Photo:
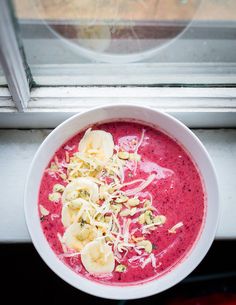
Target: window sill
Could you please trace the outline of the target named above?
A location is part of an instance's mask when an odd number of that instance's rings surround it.
[[[72,115],[104,104],[132,104],[143,105],[166,112],[174,116],[191,128],[221,128],[236,127],[236,88],[204,87],[166,87],[144,86],[130,86],[126,87],[118,86],[104,87],[100,86],[78,87],[38,87],[31,90],[29,102],[23,112],[18,112],[6,90],[0,88],[0,128],[53,128]]]
[[[1,191],[2,199],[0,207],[0,242],[30,242],[30,238],[26,226],[24,218],[23,201],[23,193],[25,181],[29,166],[34,154],[38,147],[50,131],[45,129],[37,130],[16,130],[0,130],[0,151],[1,185],[2,189]],[[236,169],[235,165],[236,153],[236,129],[210,129],[206,130],[198,129],[193,131],[205,145],[209,152],[215,164],[219,182],[220,190],[220,200],[222,213],[216,237],[218,239],[236,239],[235,225],[236,205],[235,206],[236,195],[235,191],[236,187]]]

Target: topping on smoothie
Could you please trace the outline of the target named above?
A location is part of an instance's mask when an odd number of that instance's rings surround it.
[[[59,184],[55,184],[53,188],[53,192],[62,192],[60,193],[64,192],[65,188],[63,185]]]
[[[125,151],[121,151],[118,153],[118,157],[123,160],[128,160],[130,155],[129,154],[129,153]]]
[[[137,242],[137,246],[140,247],[140,248],[145,250],[146,252],[151,253],[152,251],[152,243],[148,240],[143,240],[139,242]]]
[[[144,229],[146,225],[154,224],[154,226],[162,225],[164,216],[158,215],[155,210],[151,211],[152,203],[150,200],[143,200],[139,197],[139,193],[147,188],[150,183],[155,180],[155,174],[151,174],[146,180],[138,180],[123,184],[125,167],[125,160],[129,160],[130,154],[126,151],[118,151],[118,147],[114,151],[114,142],[111,134],[100,130],[91,130],[91,127],[85,133],[78,146],[80,150],[69,157],[67,150],[64,165],[67,169],[68,179],[70,182],[65,186],[57,183],[53,187],[54,193],[48,195],[51,201],[58,202],[61,197],[62,207],[61,219],[62,223],[66,229],[62,237],[62,241],[69,251],[74,250],[81,253],[82,262],[87,271],[93,270],[93,273],[103,272],[109,270],[109,272],[113,271],[115,264],[111,263],[113,255],[117,261],[123,254],[136,251],[142,255],[144,250],[147,254],[152,252],[152,244],[149,240],[145,240],[145,234]],[[138,240],[132,239],[130,229],[138,220],[140,225],[139,231],[142,235]],[[109,258],[102,252],[109,249]],[[61,165],[56,157],[57,168],[61,168]],[[142,158],[132,158],[136,161],[140,161]],[[134,156],[138,156],[136,147]],[[124,163],[119,162],[120,158]],[[100,251],[96,255],[95,251]],[[98,255],[98,260],[94,257]],[[145,132],[142,132],[142,138]],[[128,185],[132,187],[127,189]],[[133,218],[136,215],[137,219]],[[101,264],[103,268],[99,267]]]
[[[39,205],[39,209],[40,209],[41,216],[45,216],[49,215],[49,211],[41,205]]]
[[[170,233],[175,234],[177,229],[183,226],[184,225],[183,222],[180,222],[178,223],[172,227],[172,228],[167,231]]]
[[[162,143],[163,156],[156,161],[151,156],[155,154],[154,149],[158,149],[158,145],[152,146],[150,138],[152,134],[143,127],[135,136],[128,136],[126,128],[122,132],[127,136],[113,137],[115,133],[102,130],[93,130],[89,128],[79,139],[75,137],[63,145],[53,158],[45,171],[45,175],[50,183],[46,179],[42,181],[41,190],[44,185],[47,191],[42,191],[39,200],[39,206],[40,218],[44,217],[42,224],[45,234],[50,241],[54,235],[53,248],[61,259],[83,275],[101,279],[114,278],[118,281],[135,274],[135,279],[145,279],[145,273],[154,276],[166,270],[165,259],[166,253],[172,253],[179,238],[183,239],[187,226],[184,226],[184,230],[177,230],[185,224],[185,219],[181,216],[181,221],[172,226],[182,213],[182,202],[178,192],[185,190],[182,186],[178,188],[174,185],[181,184],[175,174],[175,166],[165,161],[162,166],[162,158],[165,158],[164,148],[169,142]],[[190,201],[196,193],[192,192],[186,192],[186,200]],[[159,143],[158,136],[154,142]],[[184,151],[180,153],[184,157]]]
[[[48,199],[53,202],[59,202],[60,198],[61,198],[61,194],[59,192],[55,192],[50,194],[49,193]]]
[[[114,255],[110,246],[100,239],[101,240],[96,240],[87,244],[83,249],[81,253],[81,259],[84,266],[88,272],[92,274],[96,274],[109,273],[113,271],[115,266],[115,262]]]
[[[121,265],[117,265],[115,269],[116,272],[125,272],[127,268],[125,265],[119,264]]]
[[[105,161],[112,157],[114,148],[114,144],[113,139],[111,134],[100,130],[91,130],[91,128],[90,127],[85,133],[79,144],[79,151],[84,154],[91,157],[93,160],[93,157],[97,158],[97,159]]]

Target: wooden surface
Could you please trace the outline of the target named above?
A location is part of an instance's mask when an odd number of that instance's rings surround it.
[[[30,241],[24,218],[23,198],[25,181],[30,164],[34,154],[41,143],[50,131],[48,130],[0,130],[0,167],[1,171],[0,180],[0,191],[1,195],[0,210],[0,242],[17,242]],[[235,220],[236,214],[236,168],[235,164],[236,156],[236,129],[216,129],[214,130],[194,130],[195,133],[205,145],[211,156],[215,165],[219,181],[220,191],[221,217],[216,238],[222,238],[227,239],[232,238],[236,239],[236,224]]]

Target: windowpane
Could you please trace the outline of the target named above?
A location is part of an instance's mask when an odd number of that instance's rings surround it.
[[[4,86],[7,85],[6,79],[2,68],[1,63],[0,64],[0,86]]]
[[[27,59],[33,74],[36,83],[45,85],[56,84],[60,85],[101,84],[197,84],[229,84],[236,83],[236,0],[83,0],[14,0],[16,14],[20,24]]]

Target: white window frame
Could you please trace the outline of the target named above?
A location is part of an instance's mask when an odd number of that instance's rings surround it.
[[[182,86],[191,87],[188,80],[191,80],[192,86],[205,86],[209,87],[213,86],[217,87],[227,83],[228,85],[233,87],[236,83],[236,64],[228,63],[179,63],[173,63],[169,64],[161,63],[143,63],[121,64],[94,63],[70,64],[57,65],[53,64],[49,65],[32,65],[31,68],[35,83],[40,86],[116,86],[152,86],[156,87],[161,86],[169,87],[172,86]]]
[[[54,127],[67,118],[76,113],[90,109],[92,107],[108,104],[136,104],[148,106],[171,114],[182,121],[191,128],[213,128],[236,127],[236,88],[180,88],[140,87],[48,87],[32,88],[28,107],[22,113],[18,112],[10,96],[5,97],[4,105],[0,109],[0,128],[50,128]]]
[[[17,38],[16,33],[14,26],[13,20],[9,6],[8,0],[2,0],[0,3],[0,56],[1,62],[8,84],[9,89],[11,93],[12,99],[15,103],[16,107],[19,111],[23,111],[27,107],[27,103],[30,98],[30,90],[25,68],[22,57],[19,47],[19,42]]]

